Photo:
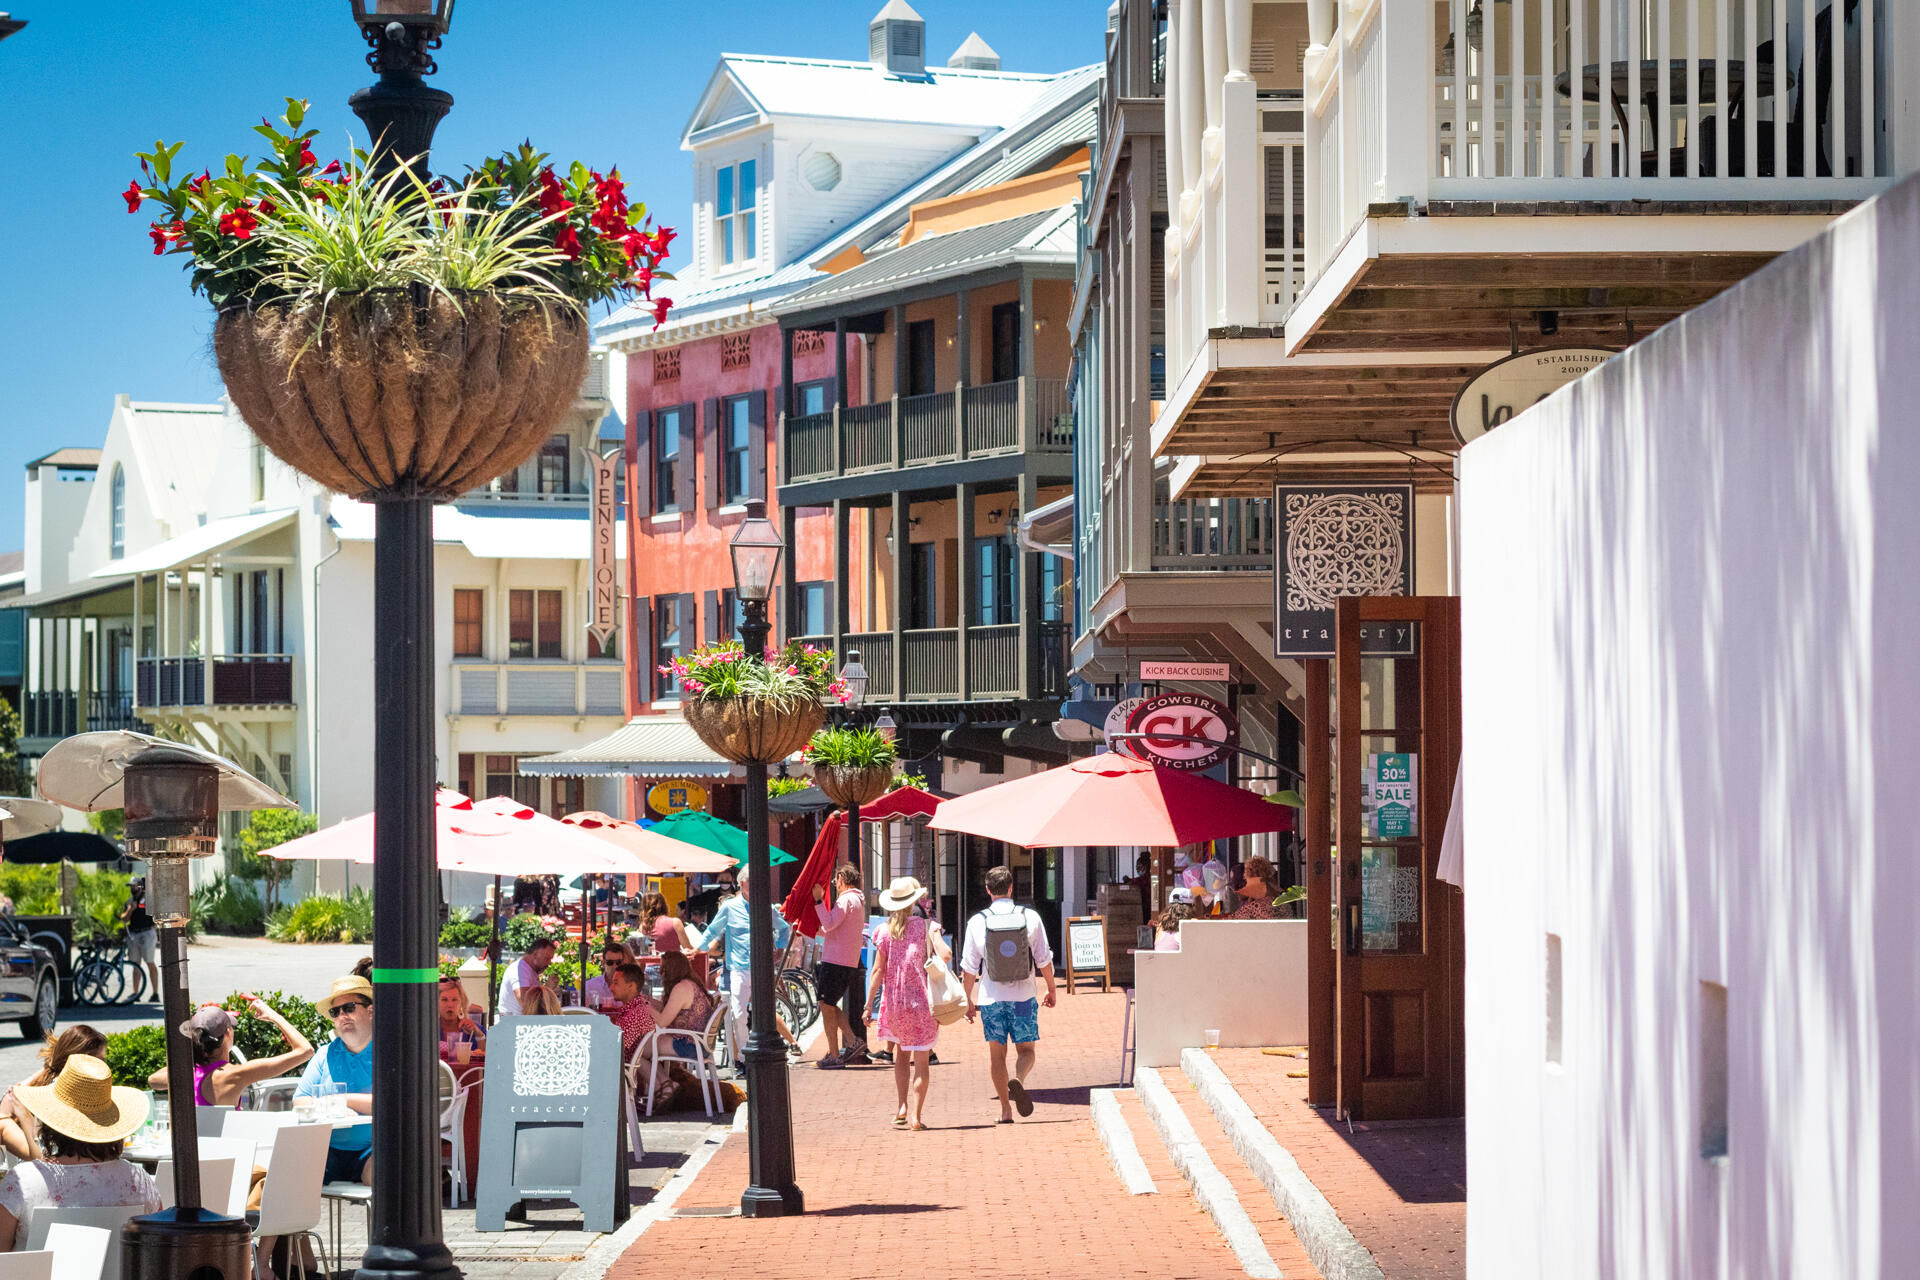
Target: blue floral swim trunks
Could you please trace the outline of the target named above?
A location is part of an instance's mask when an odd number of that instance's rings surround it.
[[[981,1022],[985,1040],[990,1043],[1006,1042],[1018,1045],[1036,1042],[1039,1038],[1037,997],[1018,1002],[998,1002],[980,1007]]]

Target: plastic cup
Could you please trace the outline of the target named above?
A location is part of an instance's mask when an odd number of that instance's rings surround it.
[[[455,1045],[455,1055],[457,1063],[464,1066],[470,1064],[472,1055],[472,1044],[464,1039]]]
[[[1210,1049],[1220,1047],[1221,1033],[1218,1028],[1211,1028],[1204,1031],[1205,1046]]]

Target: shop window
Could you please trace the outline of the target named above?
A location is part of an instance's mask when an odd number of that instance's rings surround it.
[[[975,595],[973,624],[987,626],[1017,622],[1016,604],[1018,597],[1018,562],[1011,536],[1002,535],[974,538]]]
[[[799,384],[796,388],[797,413],[801,416],[811,416],[828,412],[831,402],[830,398],[832,383],[831,379],[822,379]]]
[[[831,597],[831,583],[826,581],[802,582],[797,587],[798,600],[797,617],[791,631],[795,635],[820,636],[827,634],[830,628],[828,613]]]
[[[757,213],[756,161],[743,159],[738,165],[722,166],[716,172],[716,235],[719,265],[725,266],[752,261],[757,255],[756,217]]]
[[[694,597],[689,594],[656,597],[655,605],[655,667],[665,667],[690,649],[693,641],[694,617]],[[679,698],[681,691],[678,678],[670,672],[659,673],[658,696],[662,698]]]

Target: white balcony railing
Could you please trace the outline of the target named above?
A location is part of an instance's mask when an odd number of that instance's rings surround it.
[[[1277,324],[1375,203],[1405,203],[1419,210],[1436,201],[1820,201],[1865,199],[1920,163],[1920,98],[1903,87],[1920,69],[1920,4],[1852,0],[1307,0],[1310,35],[1300,103],[1261,97],[1248,71],[1251,0],[1174,0],[1168,40],[1167,147],[1171,214],[1166,258],[1169,378],[1175,381],[1213,328]]]
[[[622,665],[612,662],[572,665],[547,662],[522,662],[501,664],[455,663],[451,670],[451,714],[485,716],[616,716],[624,714]]]

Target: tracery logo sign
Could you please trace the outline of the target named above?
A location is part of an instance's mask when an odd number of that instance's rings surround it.
[[[1160,765],[1186,771],[1201,771],[1213,767],[1238,744],[1239,728],[1236,717],[1222,702],[1200,694],[1176,693],[1143,699],[1129,718],[1129,731],[1149,735],[1125,740],[1130,753]]]
[[[1275,656],[1287,658],[1334,657],[1336,601],[1345,596],[1394,596],[1411,594],[1413,486],[1276,486]],[[1413,650],[1410,624],[1385,623],[1363,629],[1362,652],[1382,656],[1410,654]]]

